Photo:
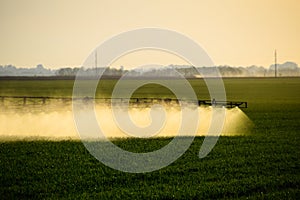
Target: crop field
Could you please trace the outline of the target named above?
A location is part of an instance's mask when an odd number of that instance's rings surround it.
[[[90,155],[80,141],[66,140],[60,141],[34,140],[0,141],[0,199],[146,199],[230,199],[234,198],[243,199],[298,199],[300,195],[300,78],[224,78],[224,82],[228,100],[237,101],[248,101],[248,108],[242,110],[250,118],[254,125],[247,136],[221,136],[213,150],[202,160],[198,156],[204,137],[196,137],[188,150],[180,158],[170,165],[157,171],[146,173],[132,174],[119,171],[109,168]],[[73,80],[0,80],[0,96],[39,96],[72,97]],[[172,138],[154,138],[152,139],[122,139],[113,141],[117,146],[132,152],[149,152],[160,148],[169,143]],[[137,97],[172,97],[172,93],[166,88],[154,84],[150,84],[140,88],[133,95]],[[101,80],[96,97],[109,97],[116,80]],[[203,80],[189,80],[199,99],[210,99]]]

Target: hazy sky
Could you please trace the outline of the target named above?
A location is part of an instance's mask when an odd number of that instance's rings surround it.
[[[0,65],[9,64],[32,67],[40,63],[49,68],[54,68],[66,66],[79,66],[96,46],[111,36],[128,30],[144,27],[154,27],[165,28],[177,31],[190,37],[202,46],[217,65],[248,66],[253,64],[267,67],[274,62],[274,48],[278,49],[278,62],[293,61],[300,64],[300,1],[296,0],[198,0],[191,1],[161,0],[87,0],[83,1],[69,0],[0,0]],[[164,53],[149,51],[145,53],[134,53],[137,55],[128,56],[116,63],[116,65],[132,66],[150,62],[165,64],[182,64],[181,60]]]

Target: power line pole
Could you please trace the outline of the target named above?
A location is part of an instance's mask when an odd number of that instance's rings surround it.
[[[277,53],[275,48],[275,77],[277,77]]]
[[[97,67],[97,50],[95,50],[95,64],[96,76],[98,72]]]

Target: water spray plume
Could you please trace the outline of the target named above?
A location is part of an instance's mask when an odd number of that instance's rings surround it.
[[[52,140],[79,140],[74,121],[71,105],[57,106],[57,111],[53,110],[56,106],[52,104],[48,104],[43,107],[38,107],[22,106],[22,109],[10,106],[0,112],[0,140],[35,140],[39,139]],[[143,138],[164,137],[175,137],[180,127],[181,119],[181,108],[171,105],[157,106],[151,109],[151,107],[130,107],[128,112],[132,121],[136,126],[144,128],[149,132],[142,134]],[[226,109],[226,115],[225,122],[221,135],[226,136],[247,135],[252,125],[251,121],[241,109],[237,108]],[[115,121],[111,108],[106,105],[96,105],[95,108],[97,120],[100,127],[106,135],[106,137],[111,139],[116,138],[133,138],[133,135],[122,130]],[[196,136],[205,136],[210,126],[213,107],[198,107],[199,119]],[[151,117],[162,117],[164,120],[159,130],[147,129],[151,125],[152,121]],[[122,115],[127,115],[127,111],[118,112],[122,120]],[[97,135],[93,135],[91,139],[102,139]],[[86,112],[82,110],[83,116]],[[190,133],[185,133],[188,137]],[[141,137],[139,134],[135,137]],[[164,115],[160,114],[164,111]]]

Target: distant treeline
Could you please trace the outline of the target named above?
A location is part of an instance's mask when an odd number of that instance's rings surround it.
[[[197,67],[185,65],[169,65],[164,67],[158,68],[141,68],[126,70],[122,67],[118,68],[87,68],[83,67],[79,68],[74,68],[68,67],[57,69],[49,69],[42,67],[44,66],[40,64],[33,68],[18,68],[12,65],[0,66],[0,77],[9,76],[16,76],[29,77],[33,76],[38,77],[46,76],[73,77],[77,74],[80,69],[85,76],[91,76],[102,73],[108,77],[117,77],[121,76],[126,73],[134,77],[144,76],[163,77],[172,77],[177,76],[178,72],[186,77],[201,77],[201,73],[207,76],[215,76],[215,71],[213,67]],[[268,69],[263,67],[254,66],[245,67],[217,66],[220,73],[223,77],[271,77],[275,75],[275,66],[271,65]],[[277,76],[300,76],[300,68],[296,63],[292,62],[285,62],[285,63],[277,65]]]

